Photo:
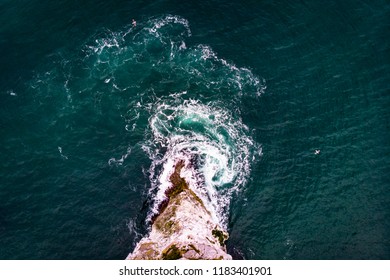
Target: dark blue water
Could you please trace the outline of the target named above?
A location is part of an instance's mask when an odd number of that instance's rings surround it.
[[[196,3],[179,1],[17,1],[1,0],[0,5],[0,49],[2,56],[0,69],[0,259],[124,259],[149,229],[148,221],[160,199],[163,172],[170,160],[185,159],[195,163],[197,175],[193,182],[208,199],[207,204],[229,233],[228,252],[238,259],[390,259],[390,253],[390,125],[390,33],[390,3],[386,1],[201,1]]]

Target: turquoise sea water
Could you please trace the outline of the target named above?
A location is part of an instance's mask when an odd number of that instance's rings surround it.
[[[149,229],[148,222],[163,194],[164,174],[172,160],[183,159],[189,162],[197,175],[191,178],[215,216],[229,232],[228,252],[238,259],[390,259],[390,253],[390,129],[389,125],[390,113],[390,3],[385,1],[196,1],[21,1],[1,0],[0,5],[0,136],[0,259],[124,259]]]

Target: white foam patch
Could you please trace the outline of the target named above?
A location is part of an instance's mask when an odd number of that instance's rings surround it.
[[[216,54],[209,46],[200,44],[195,51],[200,50],[201,54],[201,59],[205,60],[209,60],[213,62],[213,67],[210,67],[210,71],[215,73],[215,69],[227,68],[227,70],[224,75],[222,80],[214,82],[218,84],[222,84],[227,81],[228,85],[233,87],[237,87],[239,95],[240,96],[247,92],[254,92],[258,96],[264,93],[266,89],[265,80],[260,78],[254,74],[248,68],[242,67],[238,67],[234,64],[225,60],[226,59],[219,58]]]
[[[131,151],[132,151],[131,147],[128,147],[127,150],[127,152],[121,156],[122,157],[118,159],[114,158],[110,158],[108,161],[108,164],[111,165],[123,165],[124,161],[131,155]]]
[[[11,90],[7,92],[9,95],[13,96],[17,96],[16,92],[15,92],[12,90]]]
[[[66,159],[67,161],[68,157],[67,156],[63,154],[63,150],[62,147],[58,146],[58,150],[62,158]]]
[[[166,199],[165,191],[172,186],[169,177],[174,171],[176,163],[181,160],[185,163],[181,173],[195,193],[204,201],[206,206],[213,216],[216,222],[226,227],[230,201],[233,193],[239,191],[245,184],[250,172],[251,161],[255,151],[261,150],[260,146],[249,136],[248,128],[236,117],[231,116],[228,111],[192,100],[185,100],[178,106],[174,101],[167,100],[156,105],[153,109],[156,113],[151,116],[149,120],[152,137],[143,147],[153,161],[150,170],[150,178],[152,186],[151,193],[154,197],[154,204],[148,219],[158,212],[159,205]]]
[[[150,20],[148,22],[149,26],[151,23],[152,27],[149,30],[153,33],[158,33],[161,28],[167,25],[172,24],[177,24],[181,25],[185,27],[186,33],[187,36],[191,36],[191,31],[189,27],[189,24],[187,20],[181,17],[172,15],[168,15],[162,18],[158,18]]]

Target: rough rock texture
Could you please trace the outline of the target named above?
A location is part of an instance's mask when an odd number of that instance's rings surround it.
[[[126,259],[148,260],[165,259],[163,260],[182,259],[233,259],[227,252],[224,244],[229,235],[221,229],[212,219],[211,215],[204,205],[200,198],[189,188],[185,180],[180,177],[180,172],[184,165],[183,161],[176,164],[174,173],[170,177],[172,186],[166,193],[168,199],[163,205],[159,215],[155,219],[149,236],[143,238],[137,245],[133,252]]]

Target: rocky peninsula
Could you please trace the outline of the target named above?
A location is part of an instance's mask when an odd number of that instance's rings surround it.
[[[130,253],[126,259],[142,260],[172,260],[179,259],[190,260],[194,259],[215,260],[219,259],[224,260],[228,260],[233,258],[226,252],[225,242],[228,238],[228,234],[213,220],[211,215],[200,198],[194,192],[185,180],[180,174],[184,165],[184,161],[177,162],[173,172],[169,178],[172,185],[165,193],[167,198],[160,207],[159,214],[153,219],[153,223],[149,235],[140,240],[132,253]]]

